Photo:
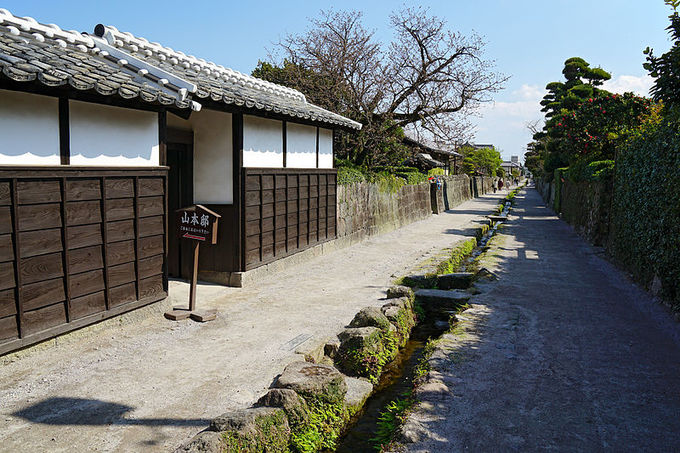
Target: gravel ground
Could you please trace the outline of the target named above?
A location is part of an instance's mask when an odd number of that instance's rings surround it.
[[[431,361],[433,372],[417,393],[422,402],[404,425],[402,433],[407,443],[397,451],[420,452],[498,451],[679,451],[680,435],[680,327],[665,309],[602,257],[600,250],[590,247],[546,207],[534,189],[524,191],[491,253],[497,255],[495,268],[501,280],[484,285],[484,292],[472,300],[472,307],[463,313],[460,327],[443,338]]]
[[[127,323],[108,322],[107,327],[78,333],[20,354],[2,358],[0,373],[0,451],[22,452],[51,451],[169,451],[206,427],[211,419],[229,410],[247,407],[266,391],[273,379],[287,364],[296,359],[295,343],[308,337],[303,347],[339,332],[360,309],[368,305],[380,306],[385,289],[395,278],[441,249],[451,246],[468,233],[480,216],[490,213],[504,194],[498,193],[468,201],[454,210],[365,241],[267,277],[251,288],[229,288],[203,284],[199,289],[199,308],[217,308],[220,314],[217,320],[202,325],[191,321],[169,322],[158,313],[145,319]],[[171,297],[186,300],[187,284],[171,281]]]

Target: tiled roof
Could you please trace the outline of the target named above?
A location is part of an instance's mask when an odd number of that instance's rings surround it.
[[[104,96],[117,96],[127,99],[138,98],[146,102],[200,110],[200,105],[190,100],[188,88],[191,84],[174,81],[181,86],[176,86],[164,79],[165,73],[140,62],[130,61],[115,57],[99,48],[90,36],[73,31],[66,31],[53,24],[47,25],[40,24],[30,17],[16,17],[4,9],[0,9],[0,71],[3,76],[18,82],[38,81],[49,88],[68,84],[76,90],[85,91],[93,90]]]
[[[451,150],[446,150],[441,148],[434,145],[428,144],[406,135],[403,140],[407,144],[418,147],[433,153],[443,154],[456,157],[461,157],[461,154]]]
[[[243,74],[208,61],[194,57],[118,30],[114,27],[100,25],[95,28],[95,35],[104,39],[112,46],[197,85],[198,89],[193,96],[195,100],[205,99],[277,113],[290,117],[322,122],[358,130],[361,129],[361,124],[307,102],[305,96],[298,91]]]

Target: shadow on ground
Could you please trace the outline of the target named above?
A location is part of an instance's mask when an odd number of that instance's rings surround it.
[[[51,425],[78,425],[83,426],[116,425],[167,426],[191,426],[204,427],[210,423],[209,419],[157,418],[126,418],[126,414],[134,410],[134,407],[121,404],[92,399],[59,397],[46,399],[24,409],[15,412],[11,415],[22,418],[30,422]]]

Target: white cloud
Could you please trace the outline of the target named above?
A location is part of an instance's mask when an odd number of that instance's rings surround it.
[[[622,75],[603,83],[602,88],[611,92],[622,94],[626,92],[632,92],[641,96],[649,96],[649,92],[654,80],[651,76],[647,75],[640,76]]]
[[[475,141],[483,143],[491,143],[502,150],[503,159],[509,160],[511,155],[523,155],[527,145],[531,140],[531,134],[526,126],[526,122],[542,119],[544,114],[540,110],[540,102],[546,92],[544,88],[537,85],[523,84],[520,88],[510,93],[509,100],[505,101],[486,104],[482,106],[479,112],[480,118],[475,121],[476,127]]]

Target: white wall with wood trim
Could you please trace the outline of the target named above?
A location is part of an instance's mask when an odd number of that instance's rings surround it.
[[[194,134],[193,155],[194,181],[194,203],[203,204],[233,204],[233,156],[232,117],[231,113],[225,113],[212,110],[204,110],[192,113],[189,120],[184,120],[172,114],[167,115],[168,126],[184,130],[191,130]]]
[[[70,100],[69,105],[70,151],[70,165],[111,166],[159,166],[158,123],[158,113]]]
[[[282,121],[267,119],[248,115],[243,115],[243,167],[255,167],[278,168],[283,167],[283,136]]]
[[[286,167],[291,168],[316,168],[317,164],[316,147],[317,127],[287,122],[286,125],[286,136],[287,140],[286,153]]]
[[[333,168],[333,131],[329,129],[319,128],[319,168]]]
[[[0,149],[0,165],[60,165],[58,98],[5,90],[0,90],[0,135],[2,142]]]

